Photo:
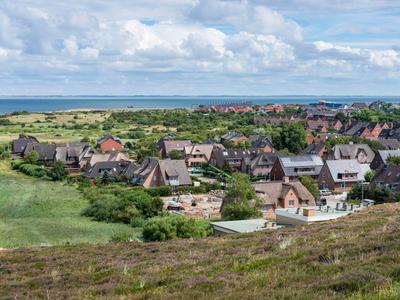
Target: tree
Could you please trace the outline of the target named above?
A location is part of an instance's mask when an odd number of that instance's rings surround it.
[[[254,189],[251,184],[250,179],[248,176],[242,173],[235,173],[232,178],[229,182],[229,186],[227,191],[222,210],[222,215],[223,219],[230,220],[235,220],[256,218],[261,216],[261,212],[258,211],[255,206],[258,200]]]
[[[49,170],[48,175],[53,181],[60,181],[66,178],[68,174],[63,163],[60,161],[55,161],[51,169]]]
[[[342,124],[345,124],[349,119],[349,117],[344,114],[345,113],[340,112],[335,115],[335,119],[339,120]]]
[[[171,159],[178,160],[176,159],[181,159],[183,155],[182,151],[175,149],[173,150],[172,150],[168,153],[168,157]]]
[[[311,177],[309,176],[301,176],[300,175],[299,180],[307,189],[314,197],[317,201],[320,197],[320,195],[317,181]]]
[[[387,159],[387,164],[390,166],[400,166],[400,156],[393,156],[389,155],[389,157]]]
[[[37,163],[39,159],[39,155],[37,151],[33,151],[26,153],[24,156],[25,163],[26,162],[30,164],[35,164]]]
[[[279,136],[278,134],[274,134],[273,140],[275,147],[279,149],[287,149],[292,153],[297,154],[301,152],[305,148],[307,144],[307,134],[305,129],[303,125],[299,123],[296,123],[288,125],[286,124],[282,126]]]
[[[231,203],[247,203],[256,198],[256,194],[254,189],[251,184],[250,178],[246,174],[240,173],[234,173],[231,180],[229,180],[229,186],[226,195],[226,199]]]
[[[373,177],[375,176],[375,172],[372,170],[370,170],[366,172],[364,176],[366,182],[371,182]]]

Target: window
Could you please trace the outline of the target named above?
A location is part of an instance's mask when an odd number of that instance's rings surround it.
[[[295,203],[295,201],[293,200],[289,200],[288,203],[289,203],[289,207],[293,207]]]

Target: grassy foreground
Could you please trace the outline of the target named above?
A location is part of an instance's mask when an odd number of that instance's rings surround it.
[[[275,299],[400,299],[400,207],[397,203],[377,206],[351,216],[345,217],[334,222],[280,230],[273,232],[261,232],[245,235],[236,235],[198,240],[181,240],[159,243],[138,243],[74,246],[64,246],[0,251],[0,298],[35,298],[58,299],[62,298],[87,299],[133,299]]]
[[[32,178],[11,171],[5,162],[0,162],[0,248],[10,248],[37,245],[60,245],[68,243],[101,243],[108,242],[113,235],[118,232],[126,232],[135,235],[140,234],[129,226],[118,224],[109,224],[91,221],[90,219],[80,216],[81,211],[86,207],[87,203],[76,189],[65,185]]]

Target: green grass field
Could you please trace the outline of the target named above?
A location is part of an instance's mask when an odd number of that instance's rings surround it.
[[[8,248],[29,246],[73,244],[80,243],[106,243],[116,233],[124,232],[139,237],[141,232],[128,226],[120,224],[109,224],[92,221],[85,217],[80,216],[81,211],[88,205],[75,188],[59,183],[50,182],[40,179],[34,179],[11,171],[5,162],[0,162],[0,248]]]

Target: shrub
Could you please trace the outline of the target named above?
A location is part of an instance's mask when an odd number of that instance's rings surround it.
[[[35,164],[37,163],[39,159],[39,155],[37,151],[32,151],[30,152],[25,154],[24,157],[25,162],[27,162],[29,164]]]
[[[156,187],[147,189],[146,192],[150,195],[154,197],[159,196],[161,197],[170,196],[172,195],[172,188],[169,186],[159,186],[161,187]]]
[[[60,181],[66,178],[68,174],[63,163],[60,161],[56,161],[48,172],[48,176],[54,181]]]
[[[89,188],[84,191],[85,198],[89,200],[89,206],[83,211],[83,215],[93,218],[94,220],[107,222],[131,224],[133,223],[137,224],[137,218],[150,218],[158,215],[161,213],[163,206],[163,202],[159,197],[153,198],[144,191],[135,189],[127,192],[118,187],[114,189],[96,188],[98,189]]]
[[[224,220],[241,220],[257,218],[262,216],[262,214],[257,208],[253,207],[246,203],[233,203],[224,206],[222,212],[222,216]]]
[[[26,175],[36,177],[44,177],[46,174],[46,170],[43,168],[39,166],[26,163],[22,161],[22,163],[18,162],[13,164],[13,169],[14,169],[18,170]]]
[[[117,232],[119,233],[115,233],[111,238],[109,242],[116,243],[130,242],[134,240],[133,236],[131,234],[124,232]]]
[[[143,227],[143,237],[145,241],[163,241],[176,238],[187,238],[204,237],[208,236],[212,234],[212,230],[211,226],[208,221],[203,220],[199,220],[191,219],[180,216],[168,215],[170,216],[155,217],[150,219],[146,221]]]

